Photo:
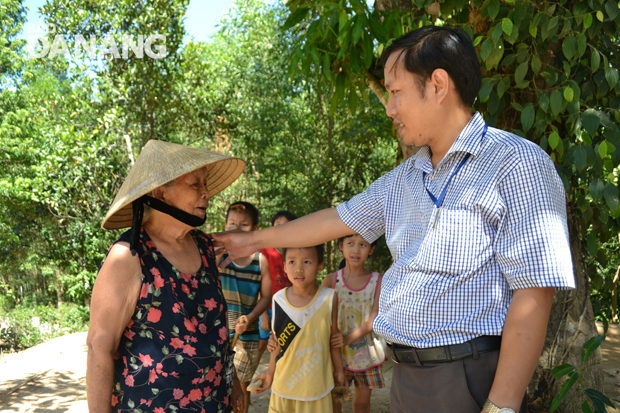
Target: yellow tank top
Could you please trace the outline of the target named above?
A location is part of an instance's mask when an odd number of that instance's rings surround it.
[[[277,292],[273,297],[273,310],[272,327],[281,347],[281,352],[276,363],[276,369],[272,386],[272,392],[280,397],[304,401],[311,401],[320,399],[326,396],[334,387],[332,362],[330,348],[332,304],[334,290],[330,288],[320,287],[312,301],[306,306],[301,308],[293,307],[286,298],[286,291],[289,287]]]

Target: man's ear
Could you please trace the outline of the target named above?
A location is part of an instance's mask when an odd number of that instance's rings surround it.
[[[446,70],[442,69],[435,69],[431,75],[430,81],[432,89],[431,89],[436,101],[440,104],[448,97],[451,88],[454,88],[454,85],[449,75]]]
[[[317,268],[317,273],[320,272],[324,269],[324,263],[320,263]]]

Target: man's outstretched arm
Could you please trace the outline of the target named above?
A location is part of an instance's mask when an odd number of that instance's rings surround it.
[[[228,253],[234,257],[241,257],[248,256],[261,249],[271,247],[279,248],[306,247],[317,245],[348,235],[356,233],[341,220],[335,207],[322,210],[284,224],[257,231],[249,232],[233,231],[213,234],[214,247],[224,247]]]

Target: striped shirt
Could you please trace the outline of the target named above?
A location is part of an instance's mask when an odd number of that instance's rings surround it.
[[[225,268],[219,269],[223,293],[228,306],[228,316],[229,334],[232,338],[235,333],[235,326],[234,322],[239,316],[249,314],[257,304],[260,291],[261,281],[260,252],[254,254],[251,264],[245,267],[239,267],[232,262]],[[239,338],[246,341],[259,341],[258,318],[253,323],[249,325],[245,333],[240,334]],[[226,260],[229,254],[224,254],[220,263]]]
[[[565,190],[550,158],[540,147],[515,135],[493,128],[484,133],[485,122],[477,112],[439,163],[433,170],[429,146],[423,147],[417,154],[371,184],[367,190],[338,206],[337,210],[342,221],[370,242],[384,234],[394,262],[383,278],[378,314],[372,328],[391,342],[423,348],[460,343],[482,335],[501,335],[513,290],[538,287],[575,288],[568,236]],[[468,153],[469,158],[448,185],[440,214],[426,190],[438,197],[452,174]]]

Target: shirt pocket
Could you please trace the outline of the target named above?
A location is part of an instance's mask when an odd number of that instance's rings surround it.
[[[485,231],[483,214],[469,210],[456,210],[442,209],[439,217],[436,221],[438,210],[432,217],[425,237],[421,244],[415,259],[415,264],[418,270],[432,272],[436,272],[454,276],[475,270],[483,265],[492,255],[492,237]]]

